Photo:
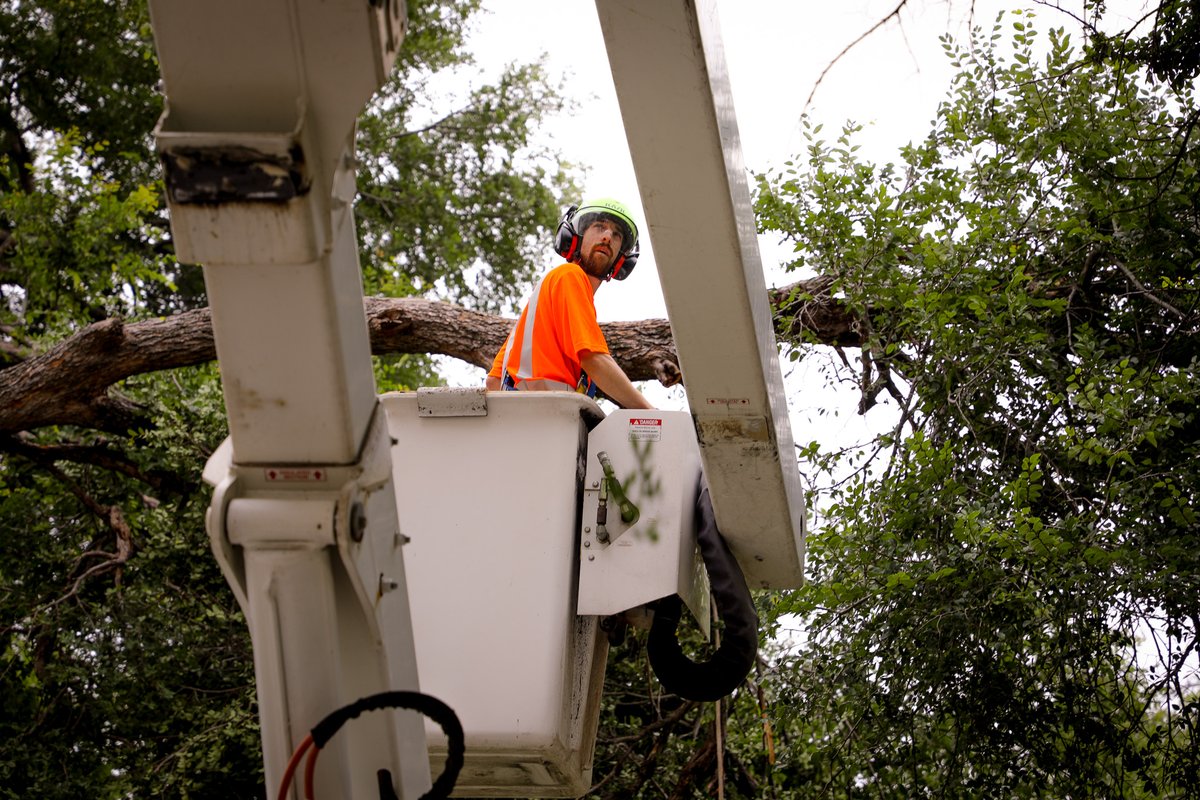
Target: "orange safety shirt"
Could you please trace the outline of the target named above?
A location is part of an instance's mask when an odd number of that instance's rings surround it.
[[[506,343],[494,360],[489,376],[502,378],[504,371],[502,365],[507,355],[507,371],[520,389],[523,381],[548,381],[557,384],[556,388],[581,391],[582,357],[585,352],[608,354],[609,350],[598,323],[591,284],[582,267],[574,263],[564,263],[546,274],[535,289],[521,314]],[[548,388],[531,384],[528,388]]]

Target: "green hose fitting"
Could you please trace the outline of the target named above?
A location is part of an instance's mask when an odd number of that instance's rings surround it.
[[[628,525],[636,524],[640,516],[640,512],[636,505],[629,499],[617,478],[606,451],[600,451],[597,455],[603,470],[606,483],[619,510],[622,521]]]

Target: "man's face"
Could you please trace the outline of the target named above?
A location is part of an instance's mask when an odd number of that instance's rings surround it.
[[[591,224],[584,230],[580,247],[580,264],[588,274],[601,279],[607,276],[623,245],[623,236],[620,226],[611,220],[601,218]]]

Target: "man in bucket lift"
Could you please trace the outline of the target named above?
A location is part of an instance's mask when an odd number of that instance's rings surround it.
[[[558,228],[554,249],[568,261],[547,273],[532,294],[487,377],[487,390],[576,390],[594,396],[597,388],[624,408],[653,408],[612,358],[598,324],[593,298],[603,281],[627,278],[638,257],[637,228],[626,206],[607,197],[568,208]],[[654,669],[667,690],[690,700],[713,702],[735,691],[756,662],[758,638],[756,610],[740,568],[718,531],[706,483],[701,480],[697,502],[697,541],[712,583],[715,602],[726,632],[717,651],[704,663],[697,663],[683,652],[675,634],[684,608],[681,599],[673,594],[658,601],[647,649]]]
[[[554,249],[568,261],[547,273],[534,290],[504,346],[497,355],[485,382],[488,390],[573,390],[594,397],[598,390],[622,408],[654,408],[634,386],[611,355],[597,320],[594,296],[601,284],[611,279],[624,280],[632,270],[639,255],[637,226],[625,205],[608,197],[569,207],[559,225]]]

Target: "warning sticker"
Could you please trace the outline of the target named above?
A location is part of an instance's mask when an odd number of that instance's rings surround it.
[[[325,481],[328,475],[322,468],[266,468],[263,473],[268,482],[318,482]]]
[[[630,418],[629,423],[629,441],[661,441],[662,418]]]

